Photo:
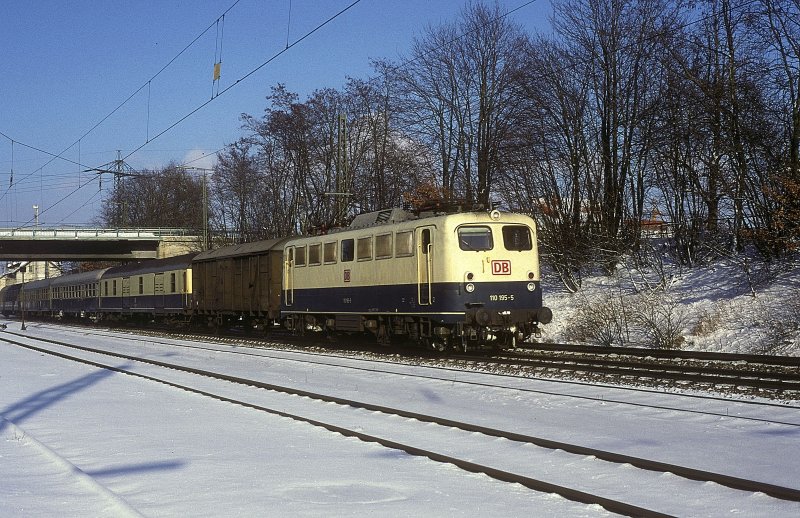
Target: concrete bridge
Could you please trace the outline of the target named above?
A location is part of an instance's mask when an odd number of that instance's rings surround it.
[[[168,257],[201,250],[201,237],[189,230],[183,229],[134,229],[66,228],[28,227],[30,228],[0,229],[0,260],[41,261],[134,260]]]

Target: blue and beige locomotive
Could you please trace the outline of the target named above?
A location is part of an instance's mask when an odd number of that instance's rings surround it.
[[[95,321],[126,320],[182,322],[216,327],[240,326],[248,330],[272,330],[280,324],[296,333],[315,331],[331,333],[371,333],[381,344],[408,340],[436,349],[513,348],[551,321],[552,312],[542,304],[535,221],[526,215],[495,211],[411,213],[397,208],[357,216],[348,227],[313,236],[283,238],[238,245],[172,258],[155,260],[6,287],[0,293],[3,314],[14,314],[23,308],[33,316],[88,318]]]
[[[552,313],[542,302],[535,222],[528,216],[490,211],[414,215],[397,208],[358,216],[348,228],[323,235],[291,239],[284,244],[282,318],[289,329],[309,329],[349,332],[370,331],[383,344],[395,338],[406,338],[440,350],[453,348],[466,349],[487,346],[504,348],[513,347],[537,331],[539,325],[551,322]]]

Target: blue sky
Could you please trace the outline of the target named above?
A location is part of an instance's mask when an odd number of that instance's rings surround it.
[[[11,139],[0,136],[0,227],[25,225],[33,218],[33,204],[40,205],[40,223],[47,225],[85,224],[93,221],[112,178],[104,176],[101,189],[96,175],[82,171],[115,160],[118,149],[134,169],[161,167],[171,160],[183,162],[209,155],[192,163],[200,168],[212,166],[212,153],[241,136],[239,114],[262,114],[270,87],[281,81],[303,98],[318,88],[342,86],[347,77],[369,78],[371,58],[403,59],[426,27],[456,21],[465,3],[459,0],[363,0],[320,30],[239,83],[233,84],[286,47],[287,37],[291,44],[354,0],[240,0],[218,25],[213,24],[236,0],[207,1],[39,0],[4,0],[0,6],[0,48],[4,49],[0,82],[0,131]],[[549,28],[550,0],[537,0],[514,13],[510,18],[530,32]],[[168,131],[164,131],[212,98],[214,57],[222,58],[220,89],[225,92]],[[501,0],[500,5],[509,11],[525,4],[528,0]],[[157,73],[196,38],[196,42],[162,72]],[[63,153],[64,160],[47,155]],[[101,125],[91,129],[118,107]],[[9,187],[13,168],[14,186]]]

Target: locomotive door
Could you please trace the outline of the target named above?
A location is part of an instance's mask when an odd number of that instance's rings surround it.
[[[165,305],[164,273],[156,273],[154,276],[154,307],[164,307]]]
[[[131,309],[130,284],[130,277],[123,277],[122,282],[122,309]]]
[[[419,305],[430,305],[432,301],[433,261],[434,246],[434,227],[420,227],[416,229],[417,257],[417,298]]]
[[[284,269],[283,267],[284,277],[283,281],[284,295],[283,299],[285,307],[293,305],[294,297],[294,271],[295,263],[294,259],[295,255],[295,247],[292,246],[287,248],[284,255]]]

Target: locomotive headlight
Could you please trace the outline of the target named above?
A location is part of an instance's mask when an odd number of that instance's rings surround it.
[[[535,291],[536,287],[535,283],[531,282],[530,281],[527,285],[527,289],[532,292]]]
[[[466,292],[471,293],[473,293],[475,289],[475,285],[472,283],[467,283],[465,286],[465,288]]]

